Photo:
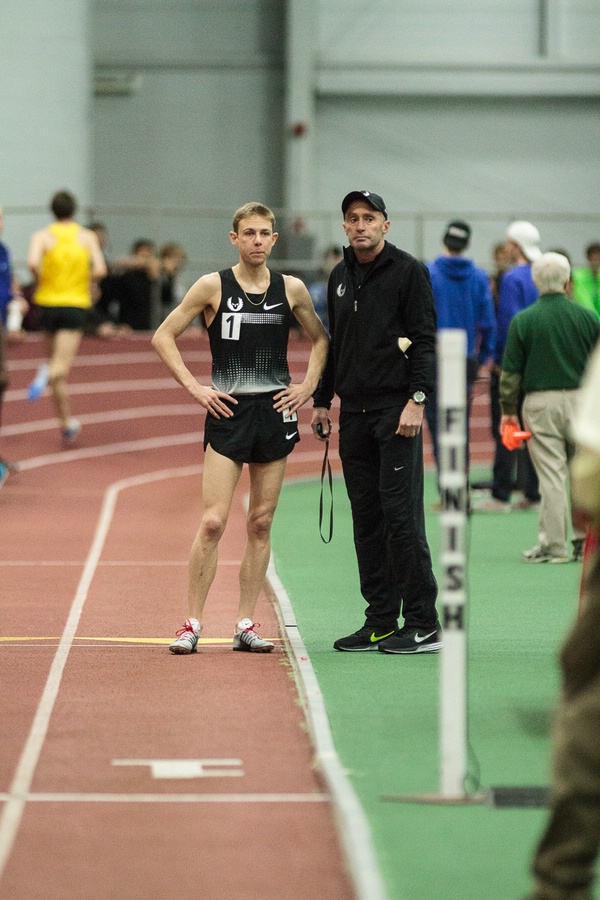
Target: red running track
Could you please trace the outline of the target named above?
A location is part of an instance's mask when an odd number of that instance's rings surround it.
[[[184,617],[188,553],[199,519],[202,412],[175,383],[150,349],[147,335],[116,341],[85,340],[70,381],[75,415],[84,423],[77,445],[63,450],[48,397],[29,405],[25,394],[41,353],[37,336],[10,348],[11,387],[5,398],[0,454],[21,465],[0,490],[0,663],[2,742],[0,754],[0,899],[5,900],[152,900],[158,898],[341,900],[355,896],[341,853],[330,801],[313,766],[313,751],[274,609],[265,593],[256,608],[262,634],[277,641],[272,655],[232,654],[231,639],[237,604],[237,570],[244,538],[243,483],[221,546],[218,574],[209,600],[200,653],[174,658],[166,647]],[[302,442],[290,459],[289,475],[319,474],[321,454],[308,433],[309,411],[301,411]],[[207,378],[209,355],[206,337],[195,335],[181,342],[187,359],[200,378]],[[300,343],[291,349],[292,364],[302,368],[307,349]]]

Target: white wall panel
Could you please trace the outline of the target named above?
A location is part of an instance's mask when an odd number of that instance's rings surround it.
[[[2,162],[0,166],[0,204],[7,208],[5,238],[18,259],[25,254],[30,232],[49,220],[48,203],[54,191],[64,188],[72,190],[83,205],[90,199],[91,172],[90,149],[91,66],[88,38],[88,0],[3,0],[0,4],[0,81],[2,85],[2,116],[0,127]],[[43,206],[43,212],[15,218],[9,208],[19,206]]]
[[[359,0],[328,0],[319,4],[319,46],[322,56],[328,60],[343,60],[347,62],[449,62],[513,62],[536,56],[538,44],[538,0],[459,0],[453,3],[446,0],[381,0],[367,4]]]
[[[280,83],[267,72],[235,70],[231,72],[153,71],[144,74],[140,89],[133,97],[97,97],[95,122],[96,198],[103,205],[124,206],[128,205],[179,208],[202,207],[232,211],[247,200],[259,200],[275,206],[280,203],[282,154],[280,121],[277,111],[281,108]],[[180,240],[189,252],[202,255],[208,244],[228,239],[229,217],[216,231],[210,228],[199,234],[202,224],[197,221],[191,226],[185,216],[166,233],[167,222],[139,221],[119,217],[110,228],[113,242],[121,253],[138,235],[133,229],[160,241]]]
[[[339,210],[340,200],[348,190],[366,188],[381,193],[396,216],[410,214],[427,219],[422,248],[411,222],[403,225],[406,249],[431,257],[439,251],[439,237],[446,217],[465,216],[481,223],[478,236],[476,228],[472,247],[483,265],[489,260],[489,247],[503,236],[504,227],[512,217],[537,219],[545,246],[563,246],[579,259],[585,243],[598,238],[597,223],[573,225],[578,214],[595,216],[600,206],[600,170],[596,163],[600,137],[600,101],[560,101],[475,100],[468,104],[454,99],[386,99],[375,103],[355,98],[319,102],[317,109],[317,178],[315,195],[322,209]]]
[[[581,63],[590,62],[598,65],[600,53],[600,3],[596,0],[561,0],[558,17],[560,36],[560,51],[562,57],[574,59]]]
[[[233,67],[264,54],[282,55],[283,47],[283,0],[159,0],[93,0],[93,29],[96,58],[99,63],[133,65],[141,63],[200,67],[218,64]]]

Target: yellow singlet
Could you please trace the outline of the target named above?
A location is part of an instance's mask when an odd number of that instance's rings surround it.
[[[56,243],[52,248],[44,253],[35,294],[35,302],[39,305],[49,307],[68,307],[89,308],[91,304],[90,271],[91,254],[89,250],[81,245],[78,239],[81,226],[76,223],[64,223],[56,222],[49,226],[48,231],[55,237]]]

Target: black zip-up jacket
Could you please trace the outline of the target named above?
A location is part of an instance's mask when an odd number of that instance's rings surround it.
[[[386,241],[383,248],[365,274],[358,269],[352,248],[344,248],[344,259],[332,270],[328,284],[328,306],[331,341],[327,364],[320,383],[314,395],[314,406],[330,408],[334,392],[340,397],[342,409],[349,412],[368,411],[404,405],[415,391],[422,390],[427,396],[435,386],[436,315],[429,274],[426,266],[410,255]],[[403,336],[413,343],[405,354],[399,349],[398,341]]]

